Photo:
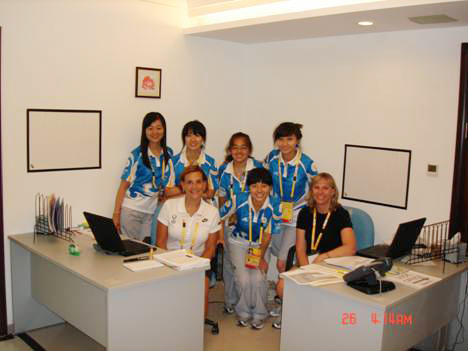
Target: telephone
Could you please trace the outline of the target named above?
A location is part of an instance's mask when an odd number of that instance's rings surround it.
[[[359,267],[343,276],[343,278],[348,286],[367,294],[377,294],[395,289],[394,283],[379,279],[384,276],[386,272],[390,270],[393,264],[391,257],[382,257],[374,261],[367,265]]]

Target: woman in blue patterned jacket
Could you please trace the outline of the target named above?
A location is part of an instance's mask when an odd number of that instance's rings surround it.
[[[131,152],[121,177],[121,182],[117,193],[113,217],[114,224],[121,233],[129,237],[140,240],[151,235],[151,227],[152,219],[158,204],[158,199],[164,192],[167,187],[172,187],[174,182],[174,173],[171,159],[172,151],[166,144],[166,123],[164,117],[159,112],[150,112],[144,118],[142,125],[141,140],[140,145]]]

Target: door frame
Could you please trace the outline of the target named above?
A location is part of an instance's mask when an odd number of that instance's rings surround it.
[[[459,93],[459,98],[458,117],[456,137],[456,145],[453,181],[450,220],[450,234],[452,235],[457,232],[461,232],[463,241],[468,243],[468,232],[467,227],[468,219],[464,218],[463,214],[468,212],[468,208],[465,207],[468,200],[468,189],[466,185],[468,173],[468,154],[467,150],[468,124],[468,43],[462,43],[461,48],[460,82]]]

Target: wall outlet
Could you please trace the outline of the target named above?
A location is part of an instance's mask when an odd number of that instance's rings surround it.
[[[438,176],[438,165],[432,164],[428,164],[426,170],[428,175],[430,176],[434,176],[434,177]]]

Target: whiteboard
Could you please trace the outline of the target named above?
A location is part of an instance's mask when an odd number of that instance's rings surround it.
[[[95,110],[61,110],[27,109],[27,172],[36,172],[70,170],[101,168],[101,111]]]
[[[410,173],[411,155],[411,150],[352,145],[345,145],[344,168],[342,194],[342,198],[358,201],[405,209],[407,208]]]

